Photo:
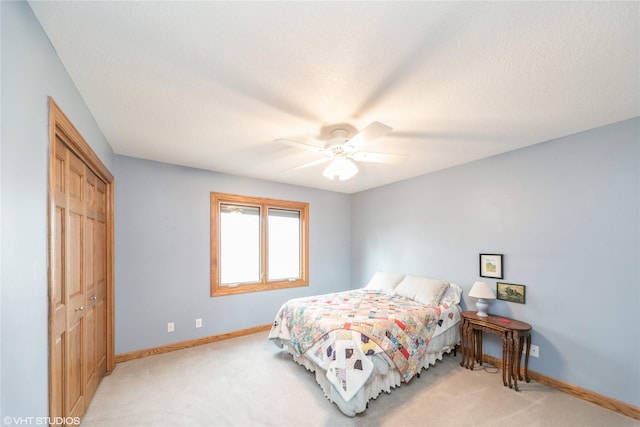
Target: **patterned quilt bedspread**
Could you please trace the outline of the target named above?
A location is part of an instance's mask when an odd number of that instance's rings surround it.
[[[360,289],[351,291],[294,299],[284,304],[277,314],[269,336],[279,347],[287,340],[299,357],[313,347],[315,353],[307,355],[328,371],[326,375],[347,401],[354,396],[367,379],[372,370],[371,363],[365,356],[381,350],[390,358],[402,376],[404,382],[408,382],[418,372],[420,359],[426,353],[426,348],[438,325],[441,313],[441,307],[429,307],[409,299],[380,292]]]

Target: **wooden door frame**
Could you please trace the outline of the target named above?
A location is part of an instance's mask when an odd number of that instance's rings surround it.
[[[51,335],[52,313],[52,284],[53,280],[51,264],[53,257],[54,244],[53,240],[54,214],[55,207],[54,196],[53,162],[55,161],[55,144],[57,136],[60,135],[69,149],[82,160],[93,173],[106,183],[106,239],[107,243],[106,254],[106,340],[106,373],[109,374],[115,367],[115,339],[114,331],[115,327],[114,302],[114,177],[51,97],[49,97],[49,146],[48,197],[48,256],[49,260],[48,275],[49,357],[48,367],[49,375],[49,402],[52,402],[52,385],[51,348],[53,344],[50,339]]]

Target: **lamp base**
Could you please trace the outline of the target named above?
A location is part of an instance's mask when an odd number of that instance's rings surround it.
[[[478,299],[476,303],[477,311],[477,316],[482,317],[488,317],[487,311],[488,309],[489,304],[483,299]]]

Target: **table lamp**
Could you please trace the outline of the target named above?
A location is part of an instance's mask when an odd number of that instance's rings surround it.
[[[484,300],[492,299],[496,298],[495,294],[493,290],[488,283],[484,282],[475,282],[470,291],[468,295],[471,297],[478,298],[476,303],[477,311],[477,316],[482,317],[488,317],[487,311],[489,304]]]

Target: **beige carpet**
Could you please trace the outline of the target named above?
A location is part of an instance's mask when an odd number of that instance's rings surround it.
[[[460,357],[448,356],[417,378],[370,402],[368,410],[354,418],[345,417],[337,407],[326,399],[312,374],[293,361],[290,355],[267,340],[265,332],[248,336],[118,364],[114,372],[102,381],[82,423],[84,427],[105,426],[418,426],[640,426],[640,422],[533,382],[522,384],[520,393],[502,386],[501,373],[494,369],[489,372],[481,368],[471,371],[459,367]]]

